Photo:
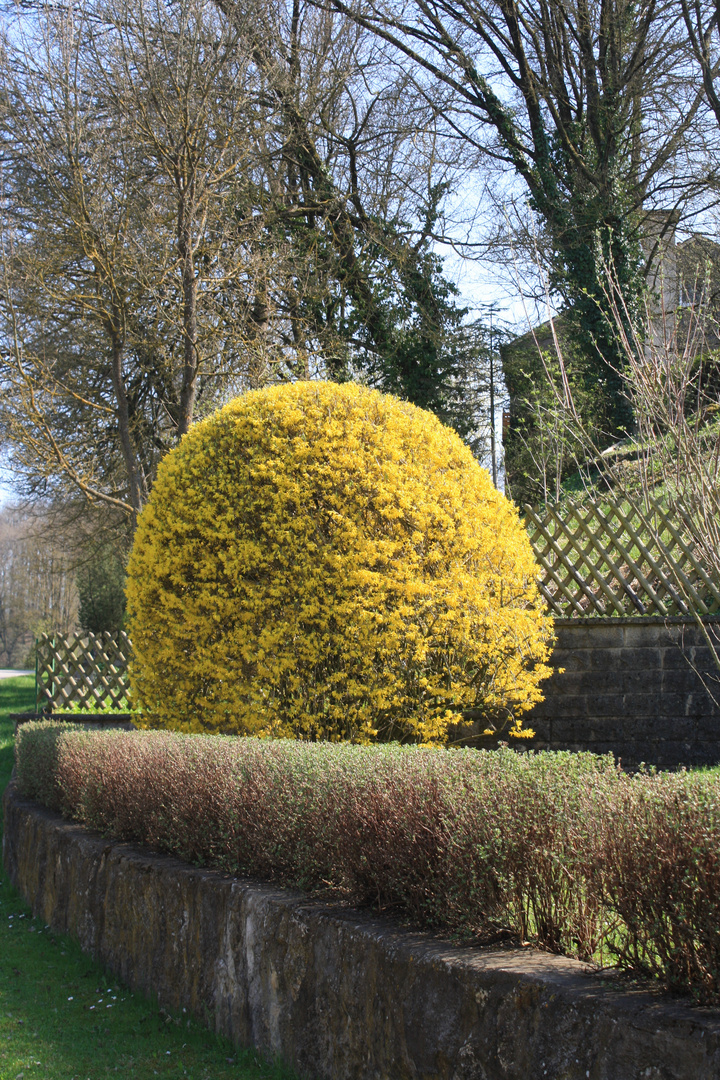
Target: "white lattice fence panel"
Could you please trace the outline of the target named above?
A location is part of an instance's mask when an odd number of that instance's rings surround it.
[[[128,664],[131,653],[130,640],[125,632],[114,635],[108,633],[73,636],[43,634],[37,642],[37,674],[39,695],[44,705],[50,704],[55,712],[70,705],[78,705],[89,713],[105,708],[126,708],[129,691]]]
[[[559,508],[546,507],[540,510],[525,505],[525,523],[541,570],[540,587],[551,609],[558,615],[577,617],[621,615],[687,615],[692,610],[703,616],[720,612],[720,582],[714,580],[695,549],[691,537],[692,531],[678,507],[667,510],[654,503],[645,510],[626,501],[618,502],[607,499],[598,502],[565,503]]]

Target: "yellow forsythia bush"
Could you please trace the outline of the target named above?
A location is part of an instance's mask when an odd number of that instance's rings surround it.
[[[300,738],[442,742],[463,709],[479,709],[490,719],[506,718],[510,734],[522,735],[521,714],[541,698],[539,683],[545,677],[553,624],[541,607],[532,550],[515,508],[494,486],[457,435],[424,410],[354,384],[303,382],[246,393],[191,430],[162,463],[150,499],[140,518],[129,566],[128,598],[135,658],[131,674],[133,692],[147,726]]]

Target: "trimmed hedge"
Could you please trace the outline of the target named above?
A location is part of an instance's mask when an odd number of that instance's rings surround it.
[[[17,780],[22,793],[108,836],[146,844],[194,863],[285,884],[388,912],[419,926],[449,930],[484,944],[505,938],[654,976],[668,989],[692,993],[699,1002],[720,1004],[720,780],[716,774],[623,774],[610,758],[588,754],[492,752],[396,746],[369,747],[143,732],[82,731],[71,725],[43,722],[23,725],[16,738]]]

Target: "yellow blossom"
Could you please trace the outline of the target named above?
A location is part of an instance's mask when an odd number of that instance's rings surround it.
[[[141,516],[129,567],[128,595],[135,659],[130,678],[148,724],[185,730],[373,741],[384,738],[441,743],[466,709],[512,717],[509,735],[527,738],[520,716],[540,700],[553,626],[541,604],[532,549],[514,506],[498,492],[457,435],[426,411],[354,384],[306,382],[249,392],[195,427],[163,461],[148,505]]]

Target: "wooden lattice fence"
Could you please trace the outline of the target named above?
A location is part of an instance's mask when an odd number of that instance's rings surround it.
[[[78,706],[89,713],[111,709],[127,709],[129,691],[128,664],[131,653],[130,641],[125,631],[115,635],[110,633],[73,635],[41,635],[37,643],[37,667],[36,682],[39,707],[44,708],[49,705],[54,712],[70,706]]]
[[[525,523],[541,569],[540,588],[554,614],[566,617],[629,615],[659,616],[688,615],[693,611],[702,616],[720,613],[720,584],[703,564],[692,540],[692,526],[678,506],[669,511],[653,503],[648,512],[630,503],[606,499],[538,509],[525,505]]]

